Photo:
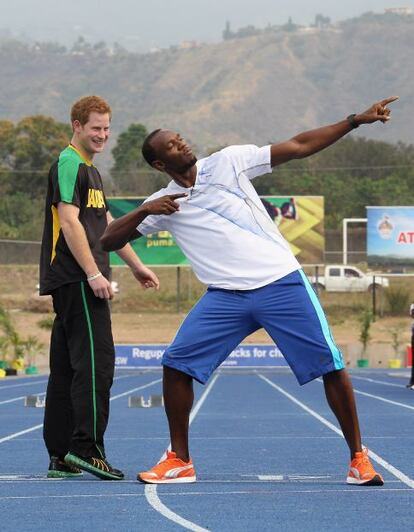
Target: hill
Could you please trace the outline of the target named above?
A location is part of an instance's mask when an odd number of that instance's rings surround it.
[[[119,47],[110,51],[103,43],[94,46],[80,40],[70,51],[60,45],[48,43],[31,46],[14,41],[3,42],[0,47],[0,69],[3,81],[0,87],[0,119],[17,120],[24,116],[42,113],[66,122],[69,107],[76,98],[87,93],[96,93],[108,98],[114,110],[113,130],[115,134],[126,128],[131,122],[142,122],[150,130],[159,126],[178,129],[202,151],[225,144],[250,142],[263,143],[285,139],[304,129],[335,121],[350,113],[362,110],[376,99],[392,94],[400,94],[401,100],[394,106],[394,122],[386,127],[361,128],[358,132],[367,137],[395,142],[399,140],[411,143],[414,124],[412,105],[414,98],[414,71],[411,67],[414,44],[414,16],[367,14],[361,17],[324,28],[272,29],[242,38],[235,38],[211,45],[194,45],[185,49],[173,48],[146,54],[133,54]]]

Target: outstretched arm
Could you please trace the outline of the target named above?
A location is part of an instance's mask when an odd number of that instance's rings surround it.
[[[141,236],[136,228],[148,215],[171,215],[179,210],[179,204],[176,200],[188,195],[184,193],[179,194],[168,195],[143,203],[141,206],[127,214],[111,222],[106,229],[101,239],[102,248],[106,251],[115,251],[121,249],[130,241]]]
[[[362,124],[370,124],[379,121],[384,123],[390,120],[390,109],[386,106],[399,98],[396,96],[392,96],[374,104],[364,112],[360,114],[350,115],[352,116],[335,124],[304,132],[294,137],[288,141],[271,145],[271,166],[273,167],[284,163],[294,159],[305,158],[320,151],[334,143],[355,128]]]

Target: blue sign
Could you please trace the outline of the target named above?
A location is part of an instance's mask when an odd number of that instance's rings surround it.
[[[275,345],[253,344],[242,344],[237,347],[222,364],[221,367],[286,367],[287,364],[281,352]],[[115,366],[118,368],[151,368],[160,367],[163,353],[168,344],[119,344],[115,346]]]
[[[397,267],[414,267],[414,207],[393,207],[367,207],[367,249],[368,263],[370,266]]]

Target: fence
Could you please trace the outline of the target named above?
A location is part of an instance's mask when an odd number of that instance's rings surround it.
[[[40,255],[40,242],[36,241],[26,241],[10,240],[0,239],[0,264],[38,264]],[[361,228],[353,228],[348,230],[348,248],[349,264],[356,263],[366,262],[366,227]],[[342,249],[342,230],[337,230],[327,229],[325,232],[325,261],[327,264],[342,263],[343,256]]]

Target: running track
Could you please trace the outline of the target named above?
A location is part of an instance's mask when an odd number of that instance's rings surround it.
[[[320,380],[300,388],[288,370],[243,373],[229,372],[217,373],[206,387],[196,385],[196,399],[191,420],[191,450],[199,481],[193,485],[145,486],[135,481],[137,471],[151,466],[158,460],[169,443],[166,422],[162,408],[128,409],[128,395],[147,395],[161,392],[161,374],[157,372],[117,374],[112,391],[111,418],[106,441],[108,459],[126,472],[126,480],[121,482],[104,482],[86,474],[79,480],[46,480],[45,475],[48,463],[41,432],[43,408],[23,408],[24,395],[45,393],[46,376],[0,380],[0,506],[2,531],[147,531],[204,530],[227,531],[303,531],[346,530],[405,531],[411,529],[414,488],[414,392],[405,389],[405,379],[389,375],[390,371],[366,370],[352,371],[364,440],[387,483],[382,487],[358,487],[345,485],[348,460],[348,451],[326,402]]]

